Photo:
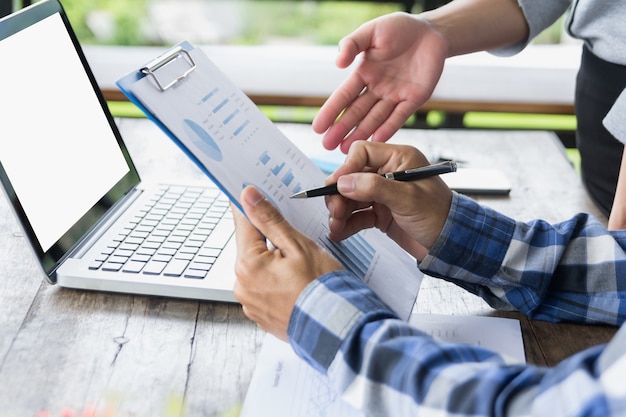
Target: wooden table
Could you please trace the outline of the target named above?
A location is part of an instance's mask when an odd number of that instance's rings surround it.
[[[245,396],[264,334],[243,315],[238,305],[63,289],[46,284],[4,198],[0,207],[0,416],[34,416],[43,409],[58,417],[65,409],[77,413],[97,409],[97,416],[235,416]],[[561,145],[553,134],[536,132],[424,131],[401,131],[394,140],[413,143],[429,153],[436,147],[478,166],[491,165],[503,170],[514,185],[509,197],[479,198],[482,202],[524,221],[540,216],[551,221],[562,220],[581,210],[599,215],[584,191],[579,179],[565,158]],[[165,175],[178,180],[203,178],[199,170],[150,122],[144,119],[125,119],[118,122],[143,179]],[[528,320],[516,314],[505,314],[521,320],[528,363],[553,365],[563,358],[586,347],[607,341],[615,332],[614,328],[564,324],[548,324]],[[499,315],[478,298],[440,280],[425,278],[415,311],[448,314]],[[317,149],[319,139],[307,125],[281,125],[282,129],[296,142]]]

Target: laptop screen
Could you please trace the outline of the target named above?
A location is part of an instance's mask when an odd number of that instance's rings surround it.
[[[3,63],[0,67],[0,80],[4,81],[0,100],[0,148],[1,178],[8,195],[49,277],[63,257],[96,223],[110,207],[139,182],[139,178],[85,61],[60,4],[55,0],[38,3],[0,22],[0,53]]]

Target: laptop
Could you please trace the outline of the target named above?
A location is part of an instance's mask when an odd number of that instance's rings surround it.
[[[0,20],[0,79],[4,81],[0,98],[0,179],[5,193],[50,283],[70,288],[233,302],[234,266],[236,252],[232,215],[227,197],[209,179],[201,185],[159,184],[150,189],[142,182],[60,3],[56,0],[44,0]]]

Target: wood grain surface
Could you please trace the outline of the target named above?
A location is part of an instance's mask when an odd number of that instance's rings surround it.
[[[253,372],[264,333],[243,316],[240,305],[65,289],[47,284],[6,201],[3,197],[0,206],[0,417],[36,416],[42,410],[56,416],[66,412],[113,416],[236,416]],[[599,215],[587,196],[554,135],[544,132],[412,131],[400,132],[392,141],[411,143],[427,151],[442,149],[476,166],[491,166],[503,170],[514,185],[509,197],[478,197],[481,202],[522,220],[540,217],[550,221],[562,220],[579,211],[589,211]],[[542,323],[527,319],[515,313],[497,313],[478,298],[448,283],[426,277],[416,304],[416,312],[450,314],[495,315],[517,318],[521,321],[528,363],[552,366],[574,352],[608,340],[616,330],[609,327]],[[143,177],[151,179],[206,180],[197,168],[150,122],[144,119],[123,119],[118,122],[130,151]],[[280,125],[282,130],[302,147],[319,146],[319,139],[307,125]]]

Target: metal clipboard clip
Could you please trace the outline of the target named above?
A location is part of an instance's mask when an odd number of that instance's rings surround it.
[[[164,91],[171,87],[179,81],[188,76],[191,72],[195,70],[196,65],[189,52],[181,46],[178,46],[151,61],[144,67],[139,70],[147,76],[151,76],[160,90]],[[162,82],[155,72],[165,67],[179,59],[184,59],[188,65],[188,68],[181,74],[176,76],[170,81],[166,83]],[[172,77],[166,77],[167,80]]]

